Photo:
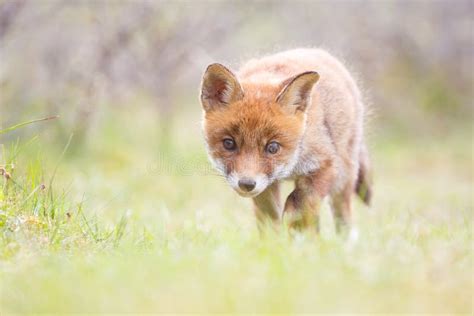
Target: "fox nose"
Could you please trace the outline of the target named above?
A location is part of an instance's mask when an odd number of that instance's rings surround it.
[[[256,186],[256,182],[252,179],[248,178],[242,178],[242,179],[238,181],[238,184],[239,188],[247,192],[248,192],[252,191],[255,187]]]

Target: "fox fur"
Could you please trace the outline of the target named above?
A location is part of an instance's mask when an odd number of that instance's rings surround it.
[[[369,157],[364,141],[364,123],[365,109],[361,94],[353,78],[343,64],[324,50],[316,49],[296,49],[248,61],[235,73],[220,64],[212,64],[206,69],[201,86],[201,102],[203,109],[203,129],[209,157],[216,169],[224,175],[231,187],[239,194],[253,199],[257,217],[261,222],[270,218],[277,222],[287,217],[292,227],[305,227],[318,222],[320,202],[329,195],[331,201],[331,207],[339,228],[351,223],[351,196],[356,192],[366,204],[370,203],[372,192]],[[295,181],[295,188],[287,198],[284,206],[280,200],[280,181],[287,179]]]

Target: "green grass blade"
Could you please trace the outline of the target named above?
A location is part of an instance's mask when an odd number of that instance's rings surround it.
[[[0,130],[0,135],[17,129],[26,125],[32,124],[38,122],[53,120],[54,119],[59,118],[58,114],[54,116],[38,119],[36,119],[25,122],[20,123]]]

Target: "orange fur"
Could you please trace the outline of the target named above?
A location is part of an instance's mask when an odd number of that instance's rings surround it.
[[[201,100],[204,111],[204,132],[210,158],[239,194],[253,198],[259,219],[265,218],[264,213],[274,220],[280,220],[285,212],[294,226],[305,226],[317,220],[320,201],[328,195],[332,197],[332,206],[338,223],[349,224],[351,217],[351,195],[355,190],[367,204],[370,197],[369,162],[363,139],[364,106],[357,86],[345,67],[336,59],[324,51],[315,49],[298,49],[264,57],[246,62],[236,74],[219,64],[209,66],[203,78]],[[280,204],[278,182],[284,179],[295,179],[295,189],[288,198],[283,209]],[[269,148],[271,142],[277,143],[278,152],[272,152]],[[241,186],[244,179],[251,182],[254,186]],[[231,149],[225,147],[224,139],[230,140]]]

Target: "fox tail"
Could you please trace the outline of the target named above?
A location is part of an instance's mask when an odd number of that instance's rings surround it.
[[[372,197],[373,192],[372,191],[372,176],[370,166],[370,161],[367,150],[365,144],[364,144],[361,149],[359,156],[359,167],[358,176],[355,187],[355,192],[361,199],[366,205],[370,205]]]

